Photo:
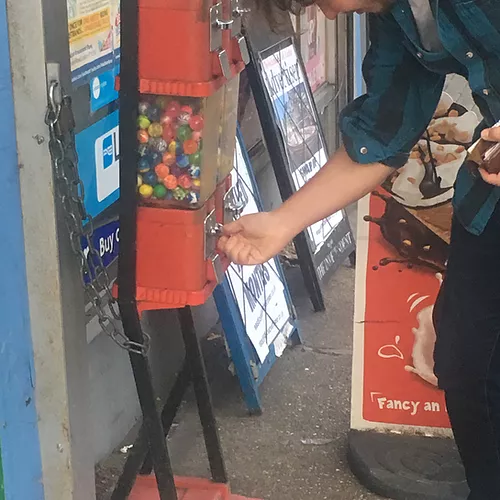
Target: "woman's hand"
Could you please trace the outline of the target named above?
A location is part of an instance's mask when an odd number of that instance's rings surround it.
[[[223,227],[223,233],[218,243],[218,250],[225,254],[233,263],[241,265],[256,265],[266,262],[279,253],[289,242],[294,236],[275,212],[266,213],[262,212],[243,217]]]
[[[482,139],[492,142],[500,142],[500,127],[492,127],[494,128],[487,129],[482,132]],[[500,186],[500,173],[496,174],[488,173],[485,169],[480,168],[479,170],[480,174],[484,180],[488,183],[496,186]]]

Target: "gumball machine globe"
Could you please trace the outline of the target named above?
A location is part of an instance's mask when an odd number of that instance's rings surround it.
[[[235,143],[237,92],[239,81],[237,76],[208,97],[195,97],[142,94],[138,107],[137,134],[138,139],[137,172],[141,177],[141,183],[138,187],[139,204],[161,208],[198,209],[213,195],[219,184],[230,174]]]

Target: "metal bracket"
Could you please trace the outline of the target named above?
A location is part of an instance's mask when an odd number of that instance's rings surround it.
[[[231,69],[228,56],[226,51],[222,49],[218,51],[218,55],[220,66],[221,64],[222,73],[224,77],[225,78],[229,80],[232,76]]]
[[[250,12],[250,9],[241,7],[241,0],[231,0],[231,6],[232,16],[234,21],[231,27],[232,36],[236,36],[236,35],[241,33],[242,27],[242,18],[243,14]]]
[[[222,48],[222,33],[221,29],[219,25],[219,21],[222,17],[222,3],[220,2],[210,7],[210,51],[213,52],[217,50]]]
[[[217,254],[214,254],[211,260],[212,260],[212,265],[214,270],[214,274],[219,285],[224,279],[224,275],[225,275],[221,259],[219,254],[215,253]]]
[[[245,64],[246,66],[250,61],[250,56],[247,43],[245,37],[241,34],[239,34],[236,38],[239,48],[241,56],[241,58]]]
[[[47,86],[49,90],[54,82],[58,82],[53,88],[53,95],[49,96],[49,100],[54,100],[49,104],[53,104],[60,105],[62,102],[62,89],[60,83],[60,64],[52,62],[47,62],[46,66],[46,70]]]
[[[237,194],[237,190],[235,185],[228,190],[224,196],[224,221],[226,224],[233,221],[240,215],[246,204],[245,200],[238,198]]]
[[[212,210],[205,219],[204,224],[204,259],[206,260],[210,258],[214,254],[216,249],[217,239],[221,232],[221,226],[216,220],[216,214],[215,210]]]

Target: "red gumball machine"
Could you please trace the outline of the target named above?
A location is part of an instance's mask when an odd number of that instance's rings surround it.
[[[143,425],[113,492],[113,498],[176,500],[180,498],[230,499],[228,481],[201,348],[190,307],[205,302],[225,272],[226,265],[216,249],[220,226],[235,212],[230,181],[235,145],[239,75],[245,65],[247,53],[239,32],[240,8],[229,0],[122,0],[121,4],[120,167],[120,252],[118,262],[118,303],[123,331],[122,345],[128,350],[143,416]],[[151,344],[141,325],[140,316],[144,310],[176,308],[185,348],[183,367],[177,375],[160,416],[148,354]],[[174,478],[165,437],[182,400],[182,395],[192,382],[196,398],[213,482],[189,478]],[[154,469],[156,480],[147,474]]]
[[[230,181],[235,144],[239,75],[248,60],[245,41],[240,32],[242,10],[236,0],[208,2],[204,0],[139,0],[139,78],[140,98],[137,123],[137,177],[139,204],[137,215],[137,244],[136,298],[139,311],[198,305],[204,303],[222,277],[227,266],[215,248],[219,229],[233,210]]]

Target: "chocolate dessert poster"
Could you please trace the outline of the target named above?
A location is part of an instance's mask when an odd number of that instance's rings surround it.
[[[359,203],[358,242],[354,352],[353,393],[353,428],[367,428],[413,426],[438,429],[450,427],[443,394],[437,387],[437,382],[433,372],[433,352],[436,336],[432,322],[432,312],[446,267],[452,215],[453,185],[479,120],[476,114],[455,103],[448,94],[443,94],[435,115],[421,139],[412,151],[408,163],[396,172],[383,186]]]

